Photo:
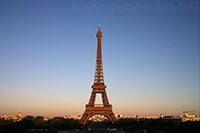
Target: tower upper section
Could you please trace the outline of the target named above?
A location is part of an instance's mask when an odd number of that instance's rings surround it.
[[[104,84],[104,78],[103,69],[102,54],[102,45],[101,43],[102,33],[100,29],[100,25],[99,24],[98,30],[96,35],[97,39],[97,51],[96,60],[95,75],[94,81],[93,88],[97,88],[94,86],[97,86],[101,88],[106,88],[106,86]]]

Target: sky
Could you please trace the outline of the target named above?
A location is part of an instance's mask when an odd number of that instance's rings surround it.
[[[0,2],[0,115],[16,115],[20,109],[24,115],[61,116],[71,114],[81,115],[84,111],[92,90],[91,86],[94,80],[96,49],[97,42],[96,37],[99,22],[101,23],[103,56],[104,76],[109,101],[112,105],[115,114],[132,115],[136,114],[141,116],[148,115],[158,115],[162,113],[169,115],[178,115],[185,111],[198,111],[199,105],[199,0],[126,0],[104,0],[102,1],[90,0],[2,0]],[[102,99],[98,95],[97,104]]]

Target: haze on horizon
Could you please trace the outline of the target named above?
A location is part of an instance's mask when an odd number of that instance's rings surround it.
[[[160,1],[161,5],[168,5],[168,9],[156,8],[155,10],[146,8],[134,9],[128,5],[133,5],[139,3],[143,6],[153,4],[154,0],[134,1],[126,0],[122,1],[118,0],[109,0],[101,1],[89,0],[84,2],[80,1],[31,0],[20,0],[16,1],[6,0],[1,0],[0,3],[0,109],[0,115],[13,115],[17,114],[19,110],[23,110],[23,115],[43,115],[60,116],[70,114],[74,114],[81,115],[85,108],[85,104],[88,102],[94,77],[96,53],[96,33],[98,29],[98,23],[101,22],[104,73],[105,82],[110,103],[113,105],[113,110],[115,114],[140,115],[158,115],[162,113],[173,115],[180,114],[186,110],[191,110],[198,111],[199,103],[199,9],[192,6],[189,9],[185,8],[181,8],[181,4],[189,5],[194,4],[199,4],[198,0],[185,1],[172,0],[166,1]]]

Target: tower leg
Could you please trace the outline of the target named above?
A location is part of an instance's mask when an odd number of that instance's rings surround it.
[[[104,115],[104,116],[108,118],[109,121],[113,123],[117,121],[117,119],[114,114],[112,110],[113,109],[106,109],[102,107],[101,107],[97,109],[97,107],[93,107],[88,110],[86,109],[80,120],[80,121],[82,125],[88,124],[87,123],[89,119],[90,118],[95,115],[98,114]]]

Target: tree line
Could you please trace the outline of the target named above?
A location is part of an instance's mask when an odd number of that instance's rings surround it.
[[[62,117],[56,117],[52,119],[45,121],[43,116],[39,116],[35,117],[31,116],[27,116],[22,119],[22,120],[15,122],[12,120],[10,120],[0,119],[0,133],[24,133],[38,131],[39,133],[39,131],[56,133],[59,130],[66,130],[75,129],[79,129],[81,125],[80,124],[78,120],[70,119],[66,119]],[[41,130],[36,130],[39,129]]]
[[[15,122],[11,120],[0,119],[0,133],[39,133],[43,132],[48,133],[57,133],[57,131],[63,130],[67,131],[68,130],[77,129],[78,131],[82,131],[95,124],[93,121],[89,121],[87,125],[86,126],[82,126],[79,121],[80,120],[70,119],[66,119],[62,117],[56,117],[52,119],[46,120],[45,122],[44,117],[40,116],[35,117],[31,116],[26,116],[20,121]],[[146,131],[148,133],[200,133],[200,121],[196,121],[192,122],[192,121],[183,122],[171,119],[165,119],[159,118],[161,119],[120,119],[115,123],[113,124],[108,121],[104,121],[102,122],[104,126],[105,127],[121,129],[127,133],[138,133],[142,132],[142,133]]]

